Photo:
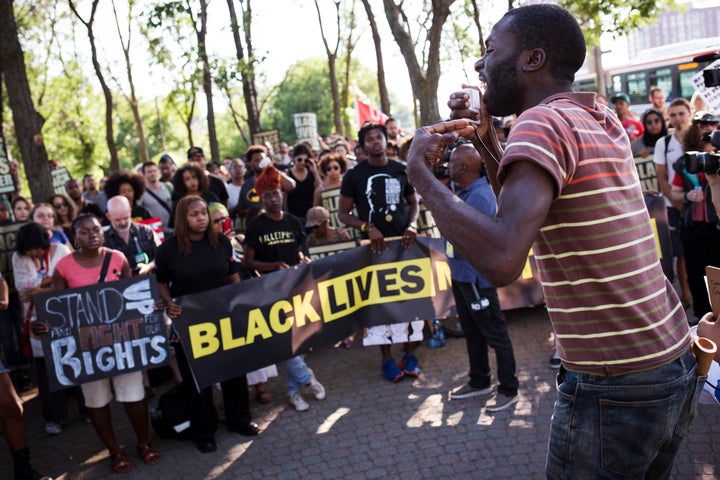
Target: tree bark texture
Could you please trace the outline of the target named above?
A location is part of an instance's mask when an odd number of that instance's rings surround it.
[[[257,99],[257,92],[255,84],[254,63],[252,43],[251,26],[251,19],[252,13],[250,0],[247,0],[247,4],[245,8],[241,8],[243,16],[243,28],[247,49],[247,57],[241,40],[238,21],[234,5],[234,0],[227,0],[230,17],[232,31],[236,49],[236,58],[238,62],[238,69],[240,73],[244,99],[247,112],[247,120],[251,135],[262,131],[260,116]]]
[[[456,0],[432,0],[432,19],[430,27],[427,33],[427,60],[423,69],[418,60],[415,53],[415,44],[409,32],[403,25],[400,18],[407,19],[401,5],[397,5],[393,0],[383,0],[385,11],[389,26],[404,58],[409,74],[412,90],[420,105],[420,126],[433,124],[441,120],[437,102],[437,91],[440,75],[440,44],[443,26],[450,13],[450,7]]]
[[[206,46],[207,26],[207,0],[200,0],[200,25],[195,25],[198,43],[198,52],[202,67],[203,88],[206,99],[207,109],[207,122],[211,156],[211,160],[220,162],[220,157],[215,124],[214,111],[214,106],[212,94],[212,80],[208,55]]]
[[[8,93],[8,98],[12,112],[16,135],[32,197],[34,202],[48,201],[53,192],[52,183],[48,165],[48,156],[42,138],[42,127],[45,119],[35,109],[33,103],[25,68],[24,55],[18,38],[16,22],[14,16],[12,0],[0,0],[0,68]]]
[[[110,156],[110,172],[116,172],[120,170],[118,152],[113,130],[113,102],[112,93],[104,77],[98,58],[93,26],[99,0],[93,0],[90,18],[88,21],[83,20],[76,8],[73,1],[69,0],[69,5],[74,14],[86,28],[91,48],[91,55],[93,67],[102,89],[105,101],[106,111],[105,117],[106,129],[106,141]]]
[[[381,47],[381,40],[376,21],[368,0],[362,0],[370,25],[375,51],[377,67],[378,89],[379,89],[381,109],[385,114],[392,115],[391,106],[385,77],[384,64]]]

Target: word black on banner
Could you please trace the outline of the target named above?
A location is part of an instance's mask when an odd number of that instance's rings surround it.
[[[143,276],[134,278],[47,293],[35,297],[38,320],[48,324],[50,332],[41,337],[51,390],[56,390],[122,374],[167,364],[169,360],[167,338],[163,313],[154,309],[155,299],[159,297],[155,276]]]

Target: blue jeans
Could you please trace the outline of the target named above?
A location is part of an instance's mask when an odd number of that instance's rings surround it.
[[[552,418],[546,471],[548,479],[662,479],[669,478],[675,456],[691,422],[696,413],[696,405],[706,377],[698,377],[695,372],[696,360],[689,350],[673,362],[651,370],[610,377],[570,372],[562,368],[558,375],[557,397]]]
[[[302,387],[310,383],[311,377],[310,371],[305,362],[303,355],[298,355],[282,362],[282,364],[285,368],[287,373],[288,387],[288,394],[292,395],[297,392],[299,392]]]

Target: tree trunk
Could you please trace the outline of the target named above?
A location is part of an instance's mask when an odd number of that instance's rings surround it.
[[[25,69],[24,56],[18,37],[14,16],[12,0],[0,0],[0,67],[7,89],[9,103],[12,111],[16,137],[24,165],[28,183],[34,202],[46,201],[53,193],[52,183],[48,165],[48,156],[42,138],[42,127],[45,119],[35,110]]]
[[[128,99],[134,118],[138,135],[139,141],[138,149],[140,162],[145,164],[149,159],[142,118],[140,114],[135,89],[130,58],[131,32],[130,23],[132,20],[132,12],[133,2],[128,0],[128,25],[127,40],[126,42],[121,32],[114,1],[112,0],[112,4],[115,21],[124,56],[126,68],[126,72],[130,90],[130,95]]]
[[[375,49],[377,68],[378,87],[379,89],[381,109],[386,114],[391,115],[391,106],[385,78],[384,64],[381,47],[381,40],[375,19],[375,18],[368,0],[362,0],[370,25]]]
[[[243,9],[241,5],[243,16],[243,28],[248,49],[248,56],[246,58],[240,35],[237,17],[234,6],[234,0],[227,0],[231,23],[231,28],[236,49],[236,57],[243,87],[243,95],[247,113],[247,120],[251,135],[262,131],[262,128],[257,100],[257,93],[255,85],[254,64],[255,61],[252,54],[252,38],[250,29],[251,23],[251,7],[250,0],[247,0],[247,6]]]
[[[212,94],[212,81],[208,56],[206,47],[207,25],[207,0],[200,0],[201,11],[200,12],[200,28],[195,27],[198,43],[198,53],[202,66],[203,88],[206,99],[207,107],[207,116],[208,132],[211,156],[211,160],[220,162],[220,157],[215,124],[213,99]]]
[[[473,19],[478,32],[479,45],[480,49],[480,57],[484,56],[486,48],[485,45],[485,41],[482,28],[480,21],[480,14],[478,5],[476,0],[471,0],[473,11]]]
[[[337,77],[336,70],[336,55],[328,56],[329,76],[330,76],[331,92],[333,100],[333,115],[335,131],[339,133],[343,133],[343,128],[341,116],[341,107]]]
[[[94,19],[99,0],[93,0],[90,18],[87,22],[80,16],[72,0],[69,0],[69,5],[74,14],[86,28],[91,48],[91,55],[93,67],[100,83],[102,88],[105,101],[106,110],[105,114],[106,132],[106,141],[110,156],[110,168],[111,172],[116,172],[120,170],[118,152],[114,137],[113,126],[113,103],[112,94],[106,82],[99,63],[93,28]]]
[[[336,132],[342,132],[343,130],[340,109],[341,109],[340,102],[338,85],[335,66],[340,42],[341,30],[340,25],[341,21],[340,8],[340,1],[334,2],[336,10],[337,41],[335,45],[334,52],[330,50],[325,34],[320,9],[317,0],[314,1],[318,17],[321,35],[325,48],[328,61],[329,76],[333,103],[333,119]]]
[[[347,47],[345,53],[345,62],[344,81],[341,99],[341,103],[344,107],[343,117],[344,129],[341,133],[347,138],[352,138],[355,136],[352,130],[349,116],[345,113],[346,109],[349,104],[349,91],[350,73],[353,47],[351,44],[351,38],[348,38]]]
[[[401,6],[396,5],[393,0],[383,0],[385,11],[389,26],[405,60],[407,66],[413,92],[420,104],[420,126],[432,124],[441,120],[437,102],[437,91],[440,75],[440,44],[443,25],[450,14],[450,7],[456,0],[432,0],[432,20],[430,28],[427,33],[427,60],[424,71],[418,61],[415,52],[415,45],[410,35],[401,24],[400,17],[407,18]]]

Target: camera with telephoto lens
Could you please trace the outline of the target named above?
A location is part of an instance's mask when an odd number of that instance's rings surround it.
[[[712,174],[718,174],[720,169],[720,154],[716,152],[704,152],[690,151],[684,153],[683,157],[679,161],[686,171],[691,174],[703,173]],[[720,131],[716,131],[703,134],[702,139],[703,142],[712,144],[716,149],[720,148]]]
[[[704,173],[713,174],[717,174],[720,167],[720,154],[709,152],[687,152],[682,156],[685,163],[685,170],[691,174]]]

